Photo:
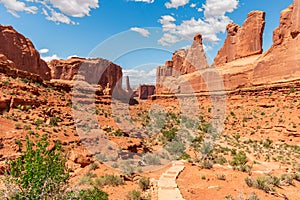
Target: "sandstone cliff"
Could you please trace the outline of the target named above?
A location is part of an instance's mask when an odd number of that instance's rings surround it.
[[[69,80],[73,80],[75,75],[79,74],[85,77],[86,81],[92,84],[99,84],[102,88],[106,87],[108,82],[111,88],[115,88],[116,84],[121,84],[122,74],[122,68],[119,66],[107,60],[99,58],[95,59],[91,59],[79,58],[74,57],[67,60],[53,60],[49,62],[49,66],[51,69],[51,75],[52,79]]]
[[[253,11],[248,14],[248,16],[246,20],[241,27],[239,25],[231,23],[227,25],[227,37],[223,46],[219,51],[214,61],[215,65],[221,65],[235,60],[241,58],[262,53],[263,49],[262,48],[262,37],[264,29],[265,23],[265,13],[260,11]]]
[[[39,75],[41,77],[45,80],[50,80],[50,70],[45,61],[41,59],[39,54],[30,40],[19,33],[10,26],[4,26],[0,25],[0,54],[4,54],[7,58],[15,63],[15,67],[18,69]]]
[[[243,88],[245,89],[262,85],[269,85],[298,80],[300,80],[300,22],[300,0],[294,0],[293,4],[281,12],[279,27],[274,30],[273,39],[273,45],[264,53],[262,53],[262,38],[265,21],[265,12],[253,11],[248,14],[248,18],[241,27],[234,24],[227,25],[228,35],[223,46],[218,53],[211,67],[206,67],[205,62],[201,62],[197,61],[193,66],[197,71],[192,71],[187,68],[183,61],[177,61],[178,65],[175,69],[180,69],[180,76],[174,77],[174,61],[168,61],[165,66],[157,68],[157,87],[156,94],[179,94],[202,93],[202,92],[223,90],[230,91]],[[197,55],[202,61],[205,56],[202,48],[194,49],[193,54]],[[185,54],[180,51],[183,56],[188,57],[187,53]]]
[[[187,85],[182,82],[180,86],[180,78],[181,78],[190,74],[198,72],[209,67],[203,47],[202,41],[202,37],[200,34],[196,34],[194,38],[194,42],[190,48],[186,50],[182,49],[175,52],[172,57],[172,61],[167,61],[164,66],[159,66],[157,70],[156,78],[156,93],[178,93],[181,89],[185,88],[186,91],[188,89],[184,87]]]
[[[260,84],[278,82],[280,81],[283,82],[294,80],[300,78],[300,25],[300,0],[295,0],[293,4],[286,9],[281,12],[280,19],[280,23],[279,27],[274,30],[273,37],[273,44],[269,50],[264,54],[261,57],[258,61],[254,69],[253,82],[255,84]]]

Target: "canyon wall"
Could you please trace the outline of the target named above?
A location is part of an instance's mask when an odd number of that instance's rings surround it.
[[[109,87],[114,88],[118,84],[122,85],[122,68],[119,66],[107,60],[99,58],[93,59],[89,59],[73,57],[73,58],[66,60],[52,60],[49,64],[51,71],[51,75],[52,79],[69,80],[73,80],[75,75],[79,74],[85,77],[86,81],[92,84],[98,84],[105,88],[109,83]]]
[[[38,75],[45,80],[50,80],[51,76],[49,67],[48,67],[46,62],[41,59],[39,52],[35,48],[33,44],[29,39],[24,37],[23,35],[19,33],[10,26],[6,26],[0,25],[0,54],[4,55],[15,64],[15,68],[24,71],[30,72]]]

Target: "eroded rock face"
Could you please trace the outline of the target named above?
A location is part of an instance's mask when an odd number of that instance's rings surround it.
[[[10,60],[15,63],[15,67],[18,69],[39,75],[39,76],[45,80],[50,80],[50,70],[46,62],[41,59],[39,54],[30,40],[19,33],[10,26],[4,26],[0,25],[0,53],[6,56]]]
[[[181,49],[175,52],[172,57],[172,61],[166,61],[165,65],[158,67],[156,76],[157,80],[156,91],[159,93],[165,93],[164,91],[170,92],[173,91],[177,92],[179,89],[176,79],[181,76],[189,74],[195,72],[199,70],[208,68],[209,67],[203,47],[202,41],[202,37],[200,34],[196,34],[194,38],[194,42],[190,48],[186,50],[185,49]],[[164,83],[168,82],[168,84]]]
[[[253,11],[248,14],[248,16],[246,20],[241,27],[239,25],[231,23],[232,24],[227,25],[227,33],[228,31],[227,37],[223,46],[219,51],[213,63],[217,66],[233,61],[237,59],[253,55],[261,54],[263,50],[262,47],[262,37],[264,29],[265,23],[265,13],[260,11]]]
[[[151,96],[155,94],[155,86],[153,85],[140,85],[139,88],[139,99],[147,99]]]
[[[117,85],[117,83],[121,85],[122,71],[121,67],[107,60],[98,58],[96,59],[90,59],[78,58],[74,57],[68,60],[52,60],[49,65],[51,69],[51,73],[52,79],[73,80],[75,75],[79,74],[85,77],[85,80],[91,84],[99,84],[103,88],[105,88],[109,82],[110,87],[113,88]]]
[[[295,0],[293,4],[292,22],[292,25],[291,34],[293,38],[297,37],[297,36],[300,32],[300,0]]]
[[[284,82],[300,78],[300,41],[299,26],[300,18],[299,14],[300,10],[299,0],[295,0],[293,4],[286,9],[281,12],[280,19],[280,23],[279,27],[274,30],[273,37],[273,44],[269,50],[261,56],[261,57],[255,65],[253,77],[253,84],[261,84],[277,82]]]
[[[265,13],[258,11],[251,12],[242,27],[235,24],[231,24],[227,25],[228,35],[224,45],[218,53],[214,65],[208,68],[196,68],[197,71],[189,73],[183,73],[179,76],[174,76],[173,67],[174,61],[165,63],[166,65],[158,68],[157,75],[157,87],[156,94],[184,94],[210,92],[223,90],[228,91],[234,91],[238,89],[244,89],[269,85],[273,85],[295,81],[300,81],[300,43],[299,24],[300,18],[299,14],[300,10],[300,0],[294,0],[293,4],[281,12],[279,27],[274,30],[273,39],[273,45],[266,52],[262,53],[262,37],[264,26],[264,21]],[[196,52],[200,55],[202,51],[199,48]],[[215,81],[221,78],[221,81]],[[182,63],[181,67],[185,66]]]

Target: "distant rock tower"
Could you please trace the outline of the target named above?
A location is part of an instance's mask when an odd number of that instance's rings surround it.
[[[126,76],[126,90],[128,93],[132,93],[133,91],[130,85],[130,83],[129,76]]]

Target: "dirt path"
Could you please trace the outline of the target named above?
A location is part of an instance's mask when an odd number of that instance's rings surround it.
[[[180,200],[184,200],[177,185],[176,180],[179,174],[184,168],[184,162],[182,161],[174,161],[169,169],[161,175],[159,180],[158,183],[158,200]]]

